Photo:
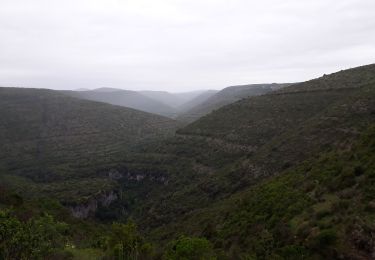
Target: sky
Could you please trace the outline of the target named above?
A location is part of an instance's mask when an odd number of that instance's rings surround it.
[[[162,90],[177,92],[204,89],[219,89],[229,86],[242,84],[304,81],[339,70],[375,62],[375,0],[369,0],[161,0],[0,0],[0,86],[10,86],[65,89],[110,87],[134,90]]]

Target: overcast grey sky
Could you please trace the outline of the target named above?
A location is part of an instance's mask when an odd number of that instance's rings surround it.
[[[375,0],[165,0],[0,0],[0,85],[62,89],[112,87],[128,89],[159,89],[173,91],[181,91],[212,88],[217,89],[236,84],[302,81],[342,69],[375,62]]]

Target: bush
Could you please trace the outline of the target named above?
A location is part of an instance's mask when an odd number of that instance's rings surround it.
[[[292,260],[296,260],[305,259],[309,254],[309,252],[305,247],[297,245],[289,245],[280,249],[278,253],[284,259]]]
[[[118,260],[127,259],[146,259],[150,258],[153,253],[153,249],[152,245],[144,242],[144,240],[139,233],[136,225],[132,220],[128,220],[127,224],[117,223],[112,224],[111,232],[109,237],[107,241],[107,250],[108,256]]]
[[[362,166],[359,165],[355,167],[354,170],[354,174],[357,176],[361,176],[364,172],[364,170]]]
[[[323,230],[315,237],[312,244],[314,248],[318,249],[324,249],[334,245],[336,242],[338,237],[337,236],[336,232],[333,230]]]
[[[0,211],[0,259],[39,259],[44,258],[55,251],[64,247],[65,243],[63,235],[67,229],[67,225],[59,222],[55,222],[51,216],[46,214],[45,216],[37,218],[33,218],[26,222],[23,222],[14,217],[9,211]]]
[[[316,218],[319,220],[332,214],[332,213],[331,209],[323,209],[317,212],[316,213]]]
[[[178,239],[170,243],[168,248],[163,258],[166,260],[207,260],[216,259],[211,243],[205,238],[187,237],[183,236]]]

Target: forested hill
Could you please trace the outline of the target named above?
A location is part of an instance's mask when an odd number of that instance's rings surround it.
[[[198,103],[191,107],[187,106],[184,110],[184,107],[179,113],[178,119],[182,121],[188,122],[192,122],[209,113],[224,106],[245,98],[252,96],[256,96],[265,94],[279,89],[287,86],[291,84],[252,84],[248,85],[244,85],[227,87],[220,91],[210,96]]]
[[[97,174],[98,169],[124,160],[129,149],[136,145],[140,141],[144,141],[150,138],[163,138],[173,134],[177,126],[176,122],[167,118],[127,108],[73,98],[56,91],[38,89],[0,88],[0,141],[1,145],[0,154],[0,162],[1,178],[11,186],[19,186],[27,192],[42,191],[53,196],[69,200],[78,200],[83,197],[89,196],[111,188],[113,181],[106,176],[101,176]]]
[[[171,120],[132,110],[71,98],[49,91],[3,89],[1,101],[2,125],[0,134],[6,145],[1,155],[3,183],[8,182],[10,187],[28,187],[28,193],[57,195],[60,202],[77,199],[73,208],[79,218],[86,217],[79,225],[68,217],[63,219],[81,234],[80,238],[68,233],[62,236],[81,250],[94,250],[96,255],[115,257],[119,254],[140,255],[147,259],[372,259],[375,252],[375,245],[372,238],[375,228],[373,224],[375,194],[374,189],[375,65],[369,65],[336,73],[257,96],[250,97],[219,108],[173,134],[176,123]],[[55,216],[67,209],[58,204],[40,202],[33,205],[37,213],[47,207]],[[0,219],[10,219],[21,214],[24,206],[16,206],[14,215],[0,214]],[[20,204],[17,196],[8,195],[6,203],[14,205]],[[64,252],[72,250],[65,245],[55,247]],[[132,220],[136,222],[144,239],[138,234]],[[96,195],[105,190],[105,198]],[[92,210],[90,214],[82,214],[87,210]],[[94,194],[95,200],[87,199]],[[110,225],[113,221],[123,223]]]
[[[364,159],[354,159],[347,165],[354,165],[353,170],[338,170],[335,175],[330,175],[330,168],[322,168],[322,175],[318,178],[327,178],[322,186],[318,185],[312,190],[316,195],[305,198],[312,203],[297,200],[301,195],[297,192],[285,190],[290,184],[292,187],[309,186],[315,175],[310,176],[304,165],[311,163],[316,171],[323,167],[319,158],[329,157],[329,166],[342,168],[346,157],[355,154],[354,148],[370,132],[375,122],[375,64],[356,69],[344,71],[330,75],[311,81],[294,85],[265,95],[247,98],[221,108],[177,131],[177,136],[161,143],[157,148],[149,147],[149,151],[157,152],[165,159],[170,157],[168,186],[163,187],[163,191],[150,189],[147,198],[153,198],[142,203],[142,209],[149,208],[153,211],[145,217],[134,207],[134,214],[157,242],[180,233],[207,237],[216,243],[217,249],[232,252],[231,259],[255,255],[255,259],[264,259],[264,254],[293,255],[298,258],[305,256],[334,259],[336,254],[348,255],[357,254],[368,254],[350,240],[350,235],[335,229],[335,225],[330,218],[335,217],[334,209],[327,215],[329,224],[325,226],[319,222],[310,222],[310,227],[305,235],[315,239],[313,243],[322,243],[326,236],[336,241],[320,251],[314,245],[295,240],[280,237],[273,225],[284,225],[291,237],[296,236],[295,231],[302,227],[303,221],[292,227],[295,223],[288,220],[306,210],[320,211],[322,205],[331,205],[330,197],[339,195],[328,186],[342,181],[346,183],[345,176],[354,172],[355,164],[361,164],[370,175],[372,168],[369,151],[373,148],[369,147],[363,149]],[[236,198],[235,203],[243,200],[264,206],[260,207],[241,206],[238,210],[238,221],[231,217],[231,209],[226,210],[222,208],[234,203],[231,198]],[[362,186],[349,186],[358,184],[359,180],[348,177],[348,182],[342,188],[355,189],[355,193],[363,194]],[[264,245],[251,245],[255,241],[268,242],[261,235],[273,239],[270,252],[261,251]],[[294,199],[297,208],[285,215],[276,215],[283,207],[288,208]],[[259,220],[252,222],[251,217],[258,218],[274,216],[271,222]],[[298,252],[276,253],[284,246],[291,246],[287,249]],[[243,221],[247,225],[241,233],[237,227]],[[307,174],[306,180],[295,174]],[[242,210],[249,211],[242,220]],[[348,243],[353,250],[343,250]],[[351,200],[348,205],[356,205],[356,200]],[[371,212],[365,212],[365,218],[370,217]],[[349,218],[344,218],[343,222],[348,223]],[[361,224],[363,228],[368,228],[367,224]],[[229,232],[236,229],[239,234]],[[217,203],[217,208],[212,207],[213,203]],[[344,156],[340,151],[347,151]],[[225,221],[226,228],[222,230]]]

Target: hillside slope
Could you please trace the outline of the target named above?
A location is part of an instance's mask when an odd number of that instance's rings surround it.
[[[289,84],[254,84],[252,85],[234,86],[225,88],[202,102],[196,104],[196,106],[193,106],[188,109],[182,109],[178,117],[179,120],[188,122],[192,122],[205,115],[219,108],[247,97],[261,95],[288,85]]]
[[[186,111],[200,104],[218,91],[211,90],[203,90],[201,91],[196,91],[176,93],[172,93],[164,91],[138,91],[143,95],[163,103],[175,109],[176,116],[184,111]]]
[[[109,104],[121,106],[135,109],[155,114],[162,115],[168,117],[173,117],[175,113],[173,108],[165,104],[135,91],[121,90],[106,88],[101,89],[86,91],[64,91],[63,93],[70,96],[83,99],[94,101],[104,102]]]
[[[177,136],[159,143],[154,143],[144,147],[141,153],[148,153],[149,166],[165,173],[166,183],[160,187],[140,181],[132,184],[122,183],[130,196],[130,201],[135,197],[138,203],[129,203],[129,198],[117,203],[125,205],[129,212],[157,242],[182,234],[205,236],[215,241],[221,239],[215,232],[208,237],[207,228],[215,231],[216,227],[207,227],[210,218],[216,219],[210,212],[214,211],[213,204],[238,196],[258,185],[278,177],[309,160],[313,160],[321,154],[350,150],[375,122],[375,65],[370,65],[359,69],[343,71],[338,74],[329,75],[312,81],[314,85],[322,85],[319,90],[315,87],[310,89],[311,81],[292,86],[289,92],[287,87],[281,91],[244,99],[224,107],[179,130]],[[245,252],[248,245],[238,241],[246,239],[248,233],[244,232],[227,245],[217,242],[217,249],[229,250],[232,245],[238,248],[232,250],[238,253]],[[220,227],[227,219],[218,218],[216,225]],[[261,190],[258,204],[263,202],[262,196],[269,196]],[[275,215],[275,223],[282,224],[283,219]],[[331,80],[331,88],[325,88],[327,77]],[[362,74],[365,70],[367,77],[357,77],[357,73]],[[272,207],[270,214],[277,214]],[[223,216],[230,216],[230,209]],[[301,205],[303,211],[309,207]],[[231,239],[229,234],[225,239]],[[255,235],[254,239],[261,239]],[[236,225],[234,221],[229,224]]]
[[[174,132],[176,125],[174,121],[167,118],[127,108],[73,98],[56,91],[36,89],[0,88],[0,142],[2,146],[0,150],[0,172],[5,181],[15,186],[26,187],[25,191],[35,194],[39,192],[45,193],[68,200],[78,200],[83,197],[99,193],[108,189],[115,183],[109,177],[98,173],[99,169],[123,160],[130,149],[139,142],[151,138],[159,138],[170,135]]]
[[[17,113],[13,114],[14,108],[2,105],[10,116],[4,122],[0,136],[9,139],[7,148],[0,159],[5,159],[7,170],[36,184],[36,191],[53,194],[69,194],[73,198],[88,196],[85,185],[97,191],[108,185],[113,202],[96,208],[95,219],[105,223],[124,221],[130,217],[138,223],[143,234],[156,245],[156,259],[160,259],[165,248],[176,252],[179,243],[170,241],[184,235],[207,238],[206,247],[213,250],[218,259],[372,259],[375,252],[375,245],[373,241],[375,212],[374,174],[375,80],[375,65],[369,65],[340,72],[264,94],[243,99],[218,109],[170,135],[168,129],[173,128],[175,122],[168,120],[158,127],[157,135],[167,138],[152,138],[140,142],[149,132],[126,131],[133,139],[122,143],[122,128],[117,132],[111,118],[116,122],[121,118],[113,118],[101,109],[94,114],[108,118],[104,126],[97,126],[86,115],[94,108],[86,109],[80,101],[71,98],[72,106],[52,106],[54,112],[45,117],[33,112],[42,104],[39,98],[32,98],[24,108],[25,97],[14,96],[12,103],[21,104]],[[85,118],[85,126],[93,124],[106,135],[97,135],[80,145],[77,137],[69,146],[48,150],[56,133],[61,133],[59,122],[70,119],[74,123],[63,126],[75,125],[73,119]],[[40,159],[38,145],[29,151],[27,140],[34,135],[30,129],[43,125],[46,119],[53,127],[48,142],[41,142],[44,152]],[[54,157],[55,152],[64,154],[71,146],[79,152],[76,156],[84,156],[86,164],[74,157],[67,163],[58,161],[61,156]],[[56,179],[60,176],[80,176],[64,186],[64,180],[33,178],[46,169]],[[13,179],[4,173],[9,183],[22,185],[19,179]],[[10,125],[19,126],[20,132],[8,130],[4,130]],[[110,147],[98,145],[106,138],[110,139]],[[19,138],[22,142],[20,147],[12,148]],[[62,113],[71,107],[75,108],[71,114]],[[90,207],[90,203],[80,203],[81,208]],[[105,180],[110,182],[99,182],[93,186],[94,180]],[[23,118],[26,114],[29,120],[24,124]],[[89,245],[100,247],[98,242]],[[30,120],[36,115],[39,120]],[[36,157],[38,164],[32,165]],[[95,155],[91,157],[87,150]]]
[[[207,102],[207,100],[219,92],[220,91],[214,90],[207,90],[185,103],[178,107],[178,113],[181,114],[179,115],[184,114],[192,109],[196,108],[196,107],[200,106],[206,102]]]
[[[374,204],[375,194],[373,186],[375,179],[375,124],[371,125],[359,137],[352,141],[350,147],[344,150],[340,149],[334,149],[329,152],[317,154],[315,157],[284,171],[280,175],[255,184],[251,188],[236,193],[205,208],[187,213],[184,217],[165,226],[158,227],[152,234],[159,241],[165,236],[172,236],[176,233],[205,237],[209,239],[217,250],[217,254],[225,259],[368,259],[372,259],[375,251],[372,235],[375,230],[373,223],[375,209]]]

